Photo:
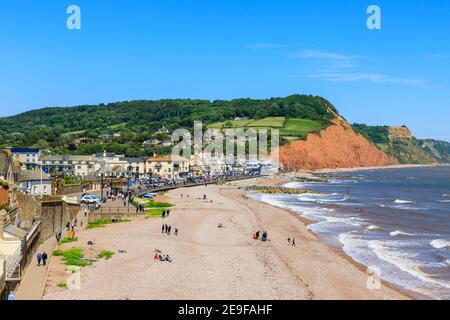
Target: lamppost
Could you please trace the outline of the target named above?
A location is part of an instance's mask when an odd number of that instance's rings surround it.
[[[104,187],[104,173],[101,173],[101,201],[103,201]]]

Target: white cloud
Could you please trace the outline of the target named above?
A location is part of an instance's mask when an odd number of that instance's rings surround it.
[[[391,75],[385,74],[366,72],[362,71],[371,63],[378,61],[372,57],[350,54],[345,54],[315,50],[304,50],[294,56],[297,58],[304,59],[309,63],[312,68],[312,72],[307,77],[322,79],[326,81],[341,82],[346,82],[367,81],[375,83],[387,83],[414,86],[425,86],[426,82],[420,79],[413,78],[397,77]]]
[[[384,74],[364,73],[317,73],[308,75],[310,77],[323,79],[327,81],[344,82],[362,81],[366,81],[378,83],[390,83],[406,85],[415,86],[423,86],[427,83],[424,80],[412,78],[399,78]]]
[[[357,55],[349,55],[330,52],[321,51],[317,50],[304,50],[294,56],[297,58],[305,59],[313,61],[316,64],[322,67],[331,68],[355,68],[359,66],[362,60],[375,60],[369,57]]]

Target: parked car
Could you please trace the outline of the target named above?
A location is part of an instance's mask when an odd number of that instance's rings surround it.
[[[94,195],[83,195],[80,200],[81,203],[86,204],[92,204],[99,205],[101,203],[101,199],[98,197]]]

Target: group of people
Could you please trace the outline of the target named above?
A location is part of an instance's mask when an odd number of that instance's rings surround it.
[[[37,253],[36,258],[37,258],[38,266],[40,266],[42,261],[43,266],[46,266],[46,261],[47,263],[48,256],[46,252],[42,252],[44,253]]]
[[[171,225],[163,224],[162,227],[162,234],[165,234],[170,235],[172,230],[172,226]],[[176,226],[174,230],[174,235],[177,236],[178,236],[179,230]]]
[[[168,255],[163,255],[156,253],[155,253],[154,257],[154,261],[171,262],[173,261],[171,257]]]
[[[66,223],[66,227],[67,231],[75,231],[75,226],[76,228],[78,224],[78,220],[76,218],[72,223],[68,222]],[[81,223],[82,225],[82,222]]]
[[[253,236],[254,241],[255,240],[268,241],[268,232],[266,231],[262,232],[258,230]]]
[[[295,238],[293,238],[289,237],[287,240],[289,245],[293,246],[295,247],[296,245]]]
[[[162,218],[164,219],[168,217],[169,217],[170,211],[171,210],[163,210],[162,213]]]

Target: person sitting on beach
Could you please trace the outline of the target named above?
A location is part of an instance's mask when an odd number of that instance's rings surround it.
[[[158,255],[156,252],[153,259],[154,261],[158,261],[159,259]]]
[[[289,245],[291,245],[291,239],[290,236],[287,240]]]
[[[175,236],[178,236],[179,229],[177,228],[179,227],[176,227],[174,233]]]
[[[261,240],[263,241],[267,241],[268,234],[267,231],[264,231],[263,235],[262,233],[262,237]]]
[[[260,236],[260,231],[258,230],[255,235],[256,240],[258,240]]]

